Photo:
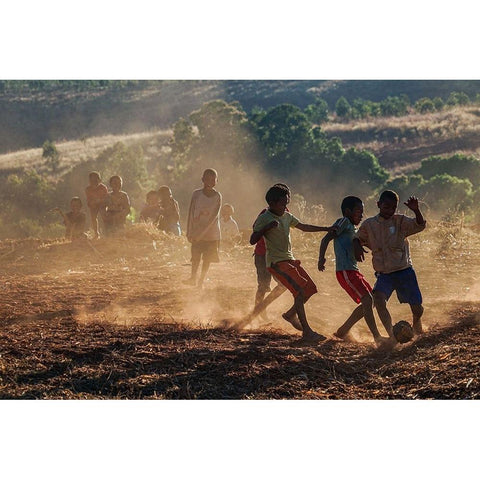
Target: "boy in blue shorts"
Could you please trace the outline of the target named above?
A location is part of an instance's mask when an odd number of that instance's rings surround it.
[[[373,297],[375,306],[382,322],[391,338],[393,339],[392,322],[391,316],[387,308],[387,301],[395,290],[400,303],[409,303],[413,317],[413,329],[417,335],[423,332],[421,318],[424,310],[422,304],[422,297],[410,257],[408,237],[425,229],[426,222],[419,208],[418,199],[411,195],[404,204],[415,214],[415,218],[395,213],[397,209],[399,198],[396,192],[387,189],[381,194],[377,203],[379,214],[364,221],[360,227],[354,240],[355,258],[359,261],[363,261],[365,251],[362,247],[367,246],[372,251],[372,261],[377,279],[373,289]]]
[[[387,338],[381,336],[376,325],[373,309],[372,287],[360,272],[354,254],[353,240],[356,233],[356,226],[360,224],[363,216],[363,203],[360,198],[353,196],[348,196],[341,202],[341,209],[343,217],[338,219],[334,224],[338,229],[334,232],[327,233],[321,242],[319,254],[318,267],[319,271],[324,271],[326,262],[325,255],[329,243],[333,239],[336,265],[336,277],[341,286],[359,306],[355,309],[346,321],[337,331],[334,335],[342,339],[346,337],[350,330],[361,318],[365,318],[367,324],[378,346],[386,344]]]

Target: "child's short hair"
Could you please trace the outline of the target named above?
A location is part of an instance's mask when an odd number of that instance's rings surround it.
[[[203,178],[208,175],[215,175],[213,176],[218,177],[218,174],[216,170],[211,168],[208,168],[204,170],[202,177]]]
[[[154,190],[149,191],[146,195],[146,197],[147,201],[151,198],[155,196],[158,196],[158,192]]]
[[[234,207],[230,204],[227,203],[222,206],[221,211],[223,213],[227,210],[229,210],[231,216],[232,215],[234,214]]]
[[[90,177],[88,178],[93,178],[93,177],[97,178],[100,182],[101,178],[100,173],[96,171],[91,171],[93,172],[90,172],[88,176]]]
[[[286,191],[287,189],[289,196],[290,194],[290,190],[288,186],[289,185],[287,185],[283,183],[276,183],[272,186],[278,186],[286,188]]]
[[[72,202],[78,203],[81,208],[82,206],[83,205],[81,200],[80,197],[76,196],[74,197],[72,197],[70,201],[70,204],[74,203]]]
[[[170,187],[167,186],[167,185],[163,185],[159,187],[158,192],[160,195],[167,194],[170,196],[172,193]]]
[[[109,182],[110,186],[111,184],[114,179],[118,179],[122,184],[123,182],[122,177],[118,175],[114,175],[110,178]]]
[[[343,199],[341,206],[342,215],[345,215],[346,211],[347,208],[351,211],[353,210],[355,206],[359,204],[363,204],[362,200],[359,198],[355,196],[348,196]]]
[[[267,202],[269,205],[272,203],[279,201],[281,198],[286,197],[290,195],[290,192],[287,186],[277,184],[273,186],[267,191],[265,198]]]
[[[397,202],[398,204],[399,200],[399,197],[397,193],[391,190],[386,190],[381,193],[381,194],[378,201],[379,203],[383,202],[387,200],[391,200]]]

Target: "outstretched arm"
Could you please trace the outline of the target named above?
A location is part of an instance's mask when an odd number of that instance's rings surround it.
[[[328,232],[335,232],[338,228],[335,226],[326,227],[307,224],[299,223],[294,227],[304,232],[321,232],[319,231]]]
[[[326,264],[325,254],[328,246],[331,240],[335,237],[335,233],[331,232],[328,232],[323,238],[320,244],[319,256],[318,263],[318,270],[320,271],[324,271],[325,269],[325,262]]]

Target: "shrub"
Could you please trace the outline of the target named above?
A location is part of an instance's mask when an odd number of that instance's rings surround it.
[[[55,172],[58,168],[60,163],[60,156],[54,143],[48,140],[43,143],[42,148],[43,149],[42,158],[46,158],[46,164],[51,170]]]
[[[436,109],[434,102],[430,99],[426,97],[419,99],[415,104],[415,110],[420,113],[425,113],[434,112]]]

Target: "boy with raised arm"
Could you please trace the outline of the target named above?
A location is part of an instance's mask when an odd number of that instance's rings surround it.
[[[329,242],[334,240],[334,246],[336,269],[336,277],[341,286],[359,306],[354,310],[345,322],[334,335],[342,339],[346,337],[350,330],[361,318],[365,318],[367,324],[373,336],[375,342],[378,346],[385,344],[387,339],[380,335],[375,320],[373,310],[372,288],[363,275],[360,273],[354,253],[353,240],[356,233],[356,226],[360,224],[363,216],[363,203],[360,198],[353,196],[348,196],[341,202],[341,209],[343,217],[338,219],[334,224],[338,231],[327,233],[321,242],[319,253],[318,267],[319,271],[324,271],[326,262],[325,255]]]
[[[396,213],[399,198],[396,192],[387,189],[381,194],[377,203],[379,214],[364,221],[360,227],[354,240],[355,258],[359,261],[363,261],[365,251],[362,247],[367,246],[372,251],[372,261],[377,280],[373,288],[373,297],[375,306],[382,322],[391,338],[393,339],[392,320],[387,307],[387,301],[395,290],[400,303],[409,303],[412,312],[414,333],[419,334],[423,332],[421,317],[423,313],[422,297],[410,256],[409,245],[407,237],[425,229],[426,222],[419,208],[418,199],[411,195],[404,204],[415,214],[415,218],[410,217]]]
[[[269,189],[266,195],[266,200],[269,206],[268,210],[258,216],[253,228],[253,232],[250,238],[250,244],[255,244],[263,235],[266,243],[266,258],[268,271],[294,295],[294,304],[284,315],[285,319],[293,321],[297,317],[302,330],[302,340],[306,343],[317,343],[326,339],[326,337],[312,330],[307,321],[304,304],[317,290],[316,285],[305,270],[301,266],[301,261],[294,258],[291,247],[290,228],[297,228],[305,232],[329,231],[329,227],[325,227],[303,224],[294,216],[286,210],[289,194],[288,189],[277,184]],[[258,304],[254,311],[258,311],[262,308]]]

